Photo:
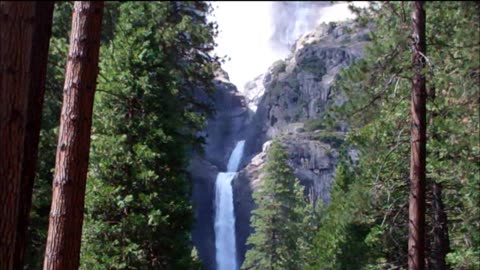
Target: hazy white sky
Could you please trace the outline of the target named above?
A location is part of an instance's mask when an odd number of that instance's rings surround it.
[[[233,2],[213,1],[212,4],[214,9],[212,20],[217,21],[219,28],[219,35],[216,40],[218,46],[215,51],[217,55],[222,56],[227,55],[232,59],[224,64],[223,68],[229,75],[230,81],[236,85],[241,92],[245,83],[253,79],[257,76],[265,72],[274,61],[285,58],[289,51],[286,47],[273,49],[269,41],[274,29],[271,10],[272,6],[272,2],[251,2],[231,1]],[[322,8],[317,23],[343,20],[353,16],[348,9],[348,3],[342,3]],[[365,2],[356,2],[356,4],[365,5]]]

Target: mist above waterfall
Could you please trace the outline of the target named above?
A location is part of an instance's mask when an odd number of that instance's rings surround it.
[[[298,2],[289,1],[287,2],[271,2],[270,16],[272,31],[269,42],[271,47],[279,47],[284,49],[289,49],[302,34],[312,31],[320,23],[326,23],[334,21],[340,21],[353,18],[353,15],[348,7],[349,3],[332,3],[328,1]],[[355,2],[354,5],[359,6],[365,6],[368,2]]]
[[[314,27],[322,22],[339,21],[354,17],[348,8],[348,3],[314,2],[220,2],[212,2],[214,10],[212,19],[218,22],[220,34],[215,41],[219,44],[214,53],[220,56],[228,56],[231,60],[224,63],[223,68],[229,75],[230,81],[238,87],[239,91],[243,91],[244,85],[257,76],[265,72],[274,61],[285,58],[290,51],[291,46],[299,36],[314,29]],[[365,5],[365,2],[354,2],[355,5]]]
[[[321,15],[321,11],[326,7],[331,6],[331,2],[272,2],[270,11],[272,30],[269,42],[271,47],[289,48],[299,36],[306,32],[311,30],[316,26],[317,22]]]

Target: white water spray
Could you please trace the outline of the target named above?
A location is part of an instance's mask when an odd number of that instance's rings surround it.
[[[227,172],[219,172],[216,179],[216,195],[215,199],[216,203],[215,218],[215,238],[216,256],[217,270],[238,270],[236,252],[235,229],[235,219],[233,203],[233,195],[231,182],[235,175],[242,157],[245,141],[243,140],[237,143],[229,159],[227,167]]]
[[[353,14],[348,9],[349,3],[334,3],[318,1],[254,1],[250,2],[238,1],[211,1],[214,10],[209,19],[218,23],[220,33],[216,40],[218,46],[215,50],[216,55],[230,57],[232,61],[228,61],[221,66],[229,75],[231,82],[238,87],[239,92],[243,92],[245,84],[266,71],[274,61],[285,58],[290,52],[290,47],[300,35],[312,30],[318,24],[322,22],[339,21],[352,18]],[[356,1],[350,3],[356,6],[367,6],[369,1]]]

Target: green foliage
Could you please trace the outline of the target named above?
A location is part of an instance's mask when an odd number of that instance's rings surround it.
[[[318,140],[324,143],[328,144],[334,148],[338,149],[343,145],[344,139],[344,135],[342,132],[338,132],[325,130],[318,130],[315,132],[311,133],[311,138]]]
[[[336,88],[341,89],[349,99],[346,103],[329,113],[330,123],[348,122],[350,129],[347,135],[346,144],[356,147],[361,153],[360,161],[355,166],[350,165],[338,171],[331,202],[325,210],[315,242],[313,267],[324,269],[404,269],[407,261],[408,211],[410,104],[411,52],[409,47],[410,19],[410,4],[403,2],[387,2],[379,4],[373,2],[368,12],[361,11],[360,22],[373,21],[375,30],[371,32],[371,45],[366,48],[364,57],[342,72]],[[441,183],[444,188],[442,199],[446,207],[451,251],[446,258],[451,269],[477,269],[480,252],[479,233],[480,229],[479,190],[480,186],[478,162],[480,155],[478,144],[480,140],[478,116],[480,53],[480,22],[477,4],[464,2],[429,2],[425,5],[427,17],[427,86],[429,90],[427,140],[427,174],[429,185],[434,181]],[[428,248],[431,242],[431,222],[430,195],[427,191],[427,261],[430,255]]]
[[[113,40],[101,48],[100,73],[95,105],[86,200],[86,212],[82,248],[81,269],[198,269],[199,264],[192,246],[190,234],[193,218],[192,207],[189,200],[191,186],[186,174],[188,158],[186,154],[203,141],[196,134],[203,127],[206,117],[211,111],[207,105],[198,101],[199,96],[208,94],[213,91],[213,71],[218,59],[207,56],[213,48],[213,38],[216,33],[215,24],[208,24],[205,17],[210,6],[203,2],[125,2],[120,5]]]
[[[312,220],[309,219],[310,211],[304,198],[301,186],[288,165],[286,153],[279,141],[273,141],[267,153],[267,161],[264,168],[264,174],[260,186],[254,191],[253,196],[257,208],[252,211],[251,223],[255,231],[248,239],[246,243],[252,246],[246,253],[246,258],[241,269],[301,269],[305,262],[305,252],[309,246],[310,240]]]
[[[213,71],[219,60],[208,56],[213,48],[216,26],[206,22],[205,16],[211,8],[204,2],[107,2],[104,10],[99,82],[95,103],[81,264],[81,269],[199,269],[198,259],[190,238],[192,211],[190,201],[190,184],[185,172],[189,152],[203,141],[197,135],[211,109],[197,99],[212,92]],[[330,112],[330,123],[348,122],[350,129],[343,144],[343,137],[333,133],[317,133],[312,135],[337,147],[349,145],[361,151],[361,159],[354,165],[344,160],[338,165],[329,205],[314,208],[304,200],[300,186],[286,163],[286,155],[279,143],[274,141],[269,151],[262,184],[253,196],[258,208],[251,214],[255,231],[247,241],[252,247],[247,253],[243,269],[305,269],[308,261],[311,269],[401,269],[406,267],[409,146],[409,109],[411,68],[409,3],[403,2],[372,3],[368,12],[360,11],[359,23],[373,21],[375,30],[370,35],[371,45],[366,49],[364,58],[342,72],[335,89],[340,89],[349,98],[346,103]],[[428,180],[442,183],[444,201],[449,220],[450,250],[447,260],[451,269],[479,269],[480,245],[480,174],[478,164],[480,158],[478,109],[480,70],[480,22],[477,3],[472,2],[427,2],[426,6],[427,18],[427,78],[429,91],[427,160]],[[65,66],[71,18],[72,2],[56,3],[49,58],[46,90],[26,261],[26,269],[40,269],[45,245]],[[299,64],[304,71],[322,75],[326,68],[316,59],[305,59]],[[324,118],[309,120],[305,126],[306,131],[322,130],[327,122]],[[282,92],[286,86],[275,80],[270,88]],[[287,82],[292,91],[298,91],[298,82],[293,78]],[[277,62],[274,68],[275,73],[285,70],[284,62]]]
[[[335,179],[331,194],[332,201],[321,210],[320,226],[314,239],[313,245],[315,246],[312,256],[314,262],[308,269],[359,269],[367,263],[375,260],[374,254],[369,253],[375,249],[378,245],[378,240],[371,229],[372,221],[367,218],[368,200],[372,192],[365,187],[355,181],[354,177],[355,173],[349,169],[349,164],[342,160],[337,166]]]
[[[326,68],[325,63],[318,58],[316,57],[305,57],[302,61],[298,63],[298,67],[303,71],[305,71],[316,75],[319,77],[323,76],[326,72]]]
[[[304,127],[306,131],[313,131],[326,128],[325,123],[324,123],[322,118],[313,118],[305,121],[305,123]]]

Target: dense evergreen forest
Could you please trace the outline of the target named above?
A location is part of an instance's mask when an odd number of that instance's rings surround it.
[[[205,140],[202,132],[215,111],[211,101],[216,90],[214,79],[224,59],[213,55],[218,24],[207,20],[213,5],[204,1],[146,2],[1,2],[0,7],[0,184],[0,269],[203,269],[191,236],[195,216],[191,198],[193,182],[187,170],[193,153],[202,153]],[[242,269],[480,269],[480,117],[480,5],[475,2],[371,2],[368,8],[352,8],[357,15],[354,25],[371,29],[363,56],[341,71],[331,91],[345,95],[345,102],[329,107],[323,117],[310,121],[311,128],[333,133],[347,127],[339,145],[339,157],[328,203],[308,198],[288,162],[285,146],[275,138],[269,145],[261,182],[252,196],[256,206],[250,222],[254,231],[247,240],[248,248]],[[358,160],[349,159],[348,151],[354,148],[359,154]]]

